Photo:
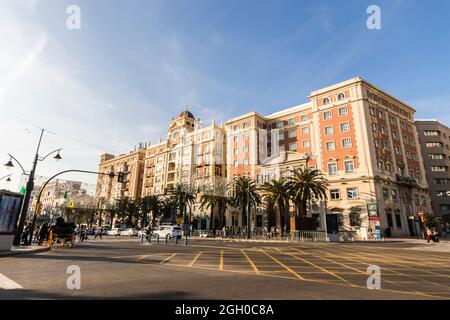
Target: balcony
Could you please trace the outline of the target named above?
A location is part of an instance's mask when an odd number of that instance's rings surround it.
[[[412,187],[417,185],[417,181],[415,179],[408,177],[403,177],[398,174],[396,174],[396,180],[399,185],[408,187]]]

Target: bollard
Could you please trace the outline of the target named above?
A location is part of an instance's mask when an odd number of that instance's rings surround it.
[[[178,245],[178,238],[176,235],[174,238],[174,244],[177,245]]]
[[[148,242],[150,242],[151,244],[152,240],[152,235],[150,232],[147,238]]]
[[[168,243],[168,237],[169,239],[168,234],[165,238],[165,245],[169,244]]]
[[[188,237],[186,234],[184,242],[185,246],[188,246]]]
[[[156,236],[156,241],[159,245],[160,239],[160,237],[158,233]]]
[[[141,233],[141,244],[144,240],[144,233]]]

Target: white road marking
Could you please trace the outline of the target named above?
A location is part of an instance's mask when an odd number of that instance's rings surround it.
[[[3,289],[9,290],[14,289],[19,289],[23,288],[21,285],[15,282],[9,278],[0,273],[0,288]]]

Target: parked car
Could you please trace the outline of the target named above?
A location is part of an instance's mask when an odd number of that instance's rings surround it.
[[[148,228],[144,228],[144,229],[139,230],[138,234],[139,238],[142,234],[147,235]],[[152,231],[151,227],[150,230],[151,231]]]
[[[102,230],[101,235],[108,235],[109,230],[110,232],[109,227],[102,227]]]
[[[121,235],[121,232],[125,230],[121,228],[113,228],[107,232],[108,235],[113,236],[117,236]]]
[[[180,227],[178,226],[160,226],[154,233],[155,235],[159,235],[160,238],[164,238],[168,237],[171,239],[175,237],[179,238],[180,240],[182,236],[182,232]]]
[[[134,228],[130,228],[126,229],[120,232],[120,235],[123,236],[138,236],[138,231]]]

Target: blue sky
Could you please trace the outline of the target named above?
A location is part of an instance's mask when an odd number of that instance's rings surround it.
[[[28,169],[31,163],[39,125],[57,133],[44,137],[43,152],[64,147],[64,160],[57,164],[41,163],[37,174],[47,175],[66,168],[96,169],[101,152],[125,153],[140,141],[155,141],[166,133],[167,122],[188,104],[194,113],[208,124],[213,115],[218,122],[254,109],[263,114],[306,102],[308,94],[313,90],[357,76],[361,76],[417,109],[416,118],[437,118],[449,126],[450,88],[450,24],[448,17],[450,2],[445,0],[366,1],[358,0],[325,1],[213,0],[128,1],[108,0],[85,1],[3,0],[0,4],[0,88],[0,159],[6,158],[6,153],[17,155]],[[66,25],[66,8],[73,3],[81,8],[81,30],[67,30]],[[382,30],[366,29],[367,8],[371,3],[381,7]],[[67,176],[94,182],[96,177]]]

